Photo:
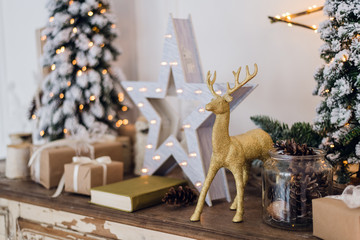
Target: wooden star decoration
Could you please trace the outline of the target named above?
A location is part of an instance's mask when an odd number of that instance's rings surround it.
[[[130,97],[150,124],[147,143],[142,173],[151,175],[160,169],[165,169],[171,167],[168,160],[173,159],[182,169],[184,173],[196,188],[200,191],[208,169],[212,150],[211,141],[212,126],[215,119],[214,114],[205,110],[205,105],[211,100],[212,96],[206,84],[203,83],[203,77],[191,23],[191,19],[175,19],[170,16],[169,22],[166,34],[159,78],[157,82],[138,82],[126,81],[122,83]],[[181,127],[184,131],[187,149],[183,147],[175,135],[161,136],[161,129],[166,127],[164,121],[166,117],[153,99],[162,99],[172,94],[181,101],[190,100],[198,103],[184,119]],[[230,202],[230,197],[224,168],[215,177],[206,199],[207,205],[212,206],[212,200],[225,198]],[[257,86],[248,84],[232,95],[234,99],[230,104],[231,111]],[[215,88],[218,93],[226,92],[226,84],[216,84]]]

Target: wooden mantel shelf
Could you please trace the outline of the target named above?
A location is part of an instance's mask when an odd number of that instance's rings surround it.
[[[61,211],[88,216],[94,218],[161,232],[173,234],[196,239],[294,239],[316,239],[311,232],[295,232],[282,230],[271,227],[262,222],[261,190],[257,187],[251,186],[247,186],[245,196],[245,214],[243,223],[232,223],[232,219],[234,212],[229,210],[230,204],[224,200],[219,200],[214,202],[213,207],[205,207],[200,222],[190,222],[189,219],[195,207],[193,206],[182,208],[173,208],[163,204],[145,209],[132,213],[127,213],[93,205],[88,203],[89,197],[66,193],[55,199],[49,198],[55,190],[47,190],[37,184],[30,181],[18,180],[10,180],[0,177],[0,198],[6,199]],[[233,179],[230,179],[230,186],[233,194],[234,192]]]

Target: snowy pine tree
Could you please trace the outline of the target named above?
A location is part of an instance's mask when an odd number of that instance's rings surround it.
[[[124,96],[118,76],[111,68],[111,63],[119,55],[118,51],[111,43],[116,36],[113,18],[109,12],[109,3],[105,0],[48,0],[47,7],[50,14],[48,23],[42,34],[42,40],[46,41],[42,61],[43,66],[51,69],[49,73],[44,80],[42,87],[41,107],[34,114],[38,118],[39,136],[50,141],[64,137],[64,134],[91,129],[96,127],[105,128],[110,131],[128,123],[127,119],[121,119],[121,113],[127,110],[127,106],[123,105]]]
[[[344,183],[349,181],[349,174],[346,167],[348,163],[360,163],[360,54],[360,4],[359,0],[326,0],[324,8],[324,13],[330,18],[321,24],[318,31],[325,42],[320,49],[321,57],[325,60],[325,64],[317,70],[314,77],[317,82],[317,87],[313,93],[324,98],[317,109],[317,116],[315,122],[315,130],[321,132],[324,137],[322,145],[328,152],[328,157],[334,164],[338,164],[340,167],[338,182]]]

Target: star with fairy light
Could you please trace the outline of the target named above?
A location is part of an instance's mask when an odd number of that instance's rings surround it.
[[[215,119],[214,113],[205,110],[205,106],[213,97],[203,80],[202,71],[198,59],[195,41],[192,34],[178,34],[179,29],[187,29],[192,33],[191,21],[187,19],[175,19],[170,17],[164,44],[164,52],[161,63],[159,78],[157,82],[142,82],[126,81],[122,83],[132,100],[138,107],[150,125],[147,141],[144,163],[142,170],[143,174],[152,175],[157,171],[173,167],[169,162],[173,158],[199,192],[200,192],[208,169],[212,150],[211,141],[212,126]],[[165,119],[172,119],[164,115],[154,99],[164,99],[171,94],[181,101],[190,100],[197,104],[188,115],[182,117],[181,129],[185,132],[186,147],[182,146],[176,135],[172,133],[167,136],[161,136],[162,129],[166,126]],[[206,199],[207,205],[212,206],[212,200],[225,198],[230,202],[230,198],[224,168],[215,177]],[[234,109],[257,85],[247,84],[232,95],[234,99],[230,105],[230,110]],[[218,94],[226,91],[226,84],[215,84],[214,88]]]

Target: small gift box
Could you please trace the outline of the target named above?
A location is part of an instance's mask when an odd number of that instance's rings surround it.
[[[355,193],[353,186],[349,186],[341,196],[333,196],[325,198],[321,198],[312,200],[313,212],[313,235],[320,238],[328,240],[342,239],[353,240],[360,240],[360,186],[356,187],[357,194],[348,194],[345,192],[351,190],[351,192]]]
[[[65,191],[87,195],[90,195],[90,189],[94,187],[105,185],[120,181],[123,179],[123,166],[124,166],[122,162],[112,162],[110,158],[108,156],[104,157],[101,157],[91,161],[89,157],[74,157],[73,160],[74,162],[69,164],[65,164],[65,170],[64,174],[65,178]]]
[[[71,145],[71,140],[58,140],[42,146],[33,146],[32,151],[35,154],[38,148],[41,148],[36,157],[33,156],[29,163],[30,167],[30,172],[32,180],[42,185],[46,188],[49,189],[57,186],[64,172],[64,165],[72,162],[72,158],[77,155],[75,149],[68,146]],[[129,137],[119,137],[112,141],[97,142],[91,145],[94,149],[94,157],[96,158],[102,156],[109,156],[114,161],[119,161],[124,163],[124,168],[125,172],[131,172],[131,147]],[[74,146],[76,143],[74,140]]]

